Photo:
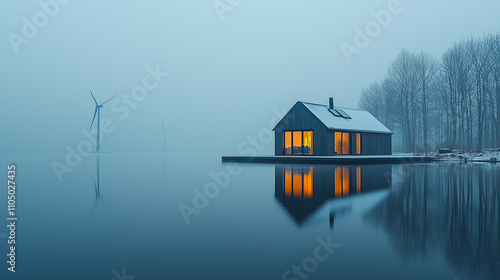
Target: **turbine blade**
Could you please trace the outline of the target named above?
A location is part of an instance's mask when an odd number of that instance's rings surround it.
[[[162,130],[159,135],[160,137],[164,132],[164,130]]]
[[[95,98],[92,92],[92,91],[89,92],[91,93],[93,100],[94,100],[96,105],[98,105],[98,103]]]
[[[117,96],[119,95],[117,94],[105,102],[100,105],[102,106],[107,103],[113,99]]]
[[[93,125],[97,112],[98,109],[97,106],[96,107],[93,118],[91,125],[89,129],[89,131],[90,131]]]
[[[164,131],[165,129],[164,121],[162,119],[162,125]]]

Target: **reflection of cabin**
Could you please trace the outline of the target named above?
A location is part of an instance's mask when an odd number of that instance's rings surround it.
[[[302,223],[326,201],[330,199],[337,199],[362,193],[391,187],[392,181],[391,165],[338,166],[322,165],[313,166],[292,165],[288,166],[276,166],[275,171],[275,196],[281,202],[294,218],[298,224]]]
[[[392,132],[388,129],[367,111],[359,109],[353,109],[334,107],[332,98],[330,98],[329,106],[302,102],[297,102],[274,128],[275,134],[275,155],[319,155],[323,156],[342,155],[388,155],[392,154],[391,142]]]

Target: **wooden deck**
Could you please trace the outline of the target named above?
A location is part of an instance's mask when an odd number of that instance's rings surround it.
[[[432,162],[432,158],[427,156],[405,156],[389,155],[385,156],[380,156],[257,156],[253,157],[243,156],[222,156],[222,162],[258,163],[269,163],[292,164],[331,164],[354,165],[381,164],[401,164],[424,163]]]

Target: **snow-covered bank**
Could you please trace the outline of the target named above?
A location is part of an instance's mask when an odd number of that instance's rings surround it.
[[[433,160],[438,161],[448,161],[461,162],[459,161],[466,162],[500,162],[500,148],[496,149],[485,149],[480,152],[468,152],[457,150],[452,150],[446,151],[446,149],[443,149],[437,152],[430,153],[429,155]]]

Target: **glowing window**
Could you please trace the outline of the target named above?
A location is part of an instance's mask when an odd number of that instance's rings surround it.
[[[312,142],[313,138],[313,132],[311,131],[304,131],[303,134],[303,154],[306,155],[312,155],[313,153]]]
[[[362,134],[358,133],[356,135],[356,154],[359,155],[361,154],[361,135]]]
[[[292,155],[292,136],[291,132],[287,131],[289,132],[284,132],[284,145],[285,155]]]
[[[335,150],[336,154],[342,154],[342,133],[338,132],[335,132]]]
[[[342,136],[342,154],[347,155],[348,155],[350,150],[349,141],[349,133],[343,133]]]
[[[296,155],[302,155],[302,131],[294,131],[293,134],[293,154]]]

